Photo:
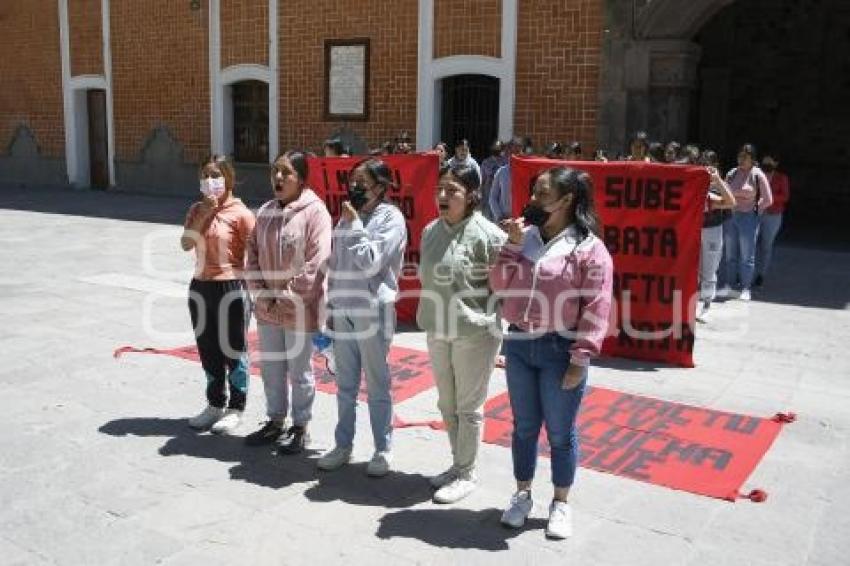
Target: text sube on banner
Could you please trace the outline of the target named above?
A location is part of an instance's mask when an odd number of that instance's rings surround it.
[[[511,163],[513,213],[518,216],[530,197],[531,183],[542,170],[563,164],[585,171],[592,177],[595,203],[602,225],[602,237],[614,261],[614,295],[616,308],[612,314],[612,326],[602,354],[627,358],[665,362],[693,368],[694,326],[702,220],[706,196],[710,179],[705,167],[633,163],[565,162],[545,159],[513,157]]]

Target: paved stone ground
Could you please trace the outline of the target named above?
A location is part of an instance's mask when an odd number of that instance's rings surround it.
[[[129,355],[116,362],[110,354],[120,344],[174,346],[192,343],[184,296],[192,258],[178,249],[179,222],[188,203],[184,200],[104,193],[6,188],[0,191],[0,290],[1,383],[10,401],[0,415],[0,559],[3,564],[325,564],[382,562],[389,564],[666,564],[845,565],[850,551],[850,461],[848,451],[850,392],[850,254],[786,246],[780,249],[770,287],[750,305],[734,302],[718,305],[714,321],[700,329],[696,355],[699,368],[688,370],[614,361],[593,370],[592,382],[614,389],[718,409],[767,416],[779,411],[796,410],[800,421],[786,428],[745,487],[764,487],[771,495],[764,504],[725,502],[582,469],[573,496],[576,536],[567,542],[549,542],[543,536],[546,503],[551,493],[544,480],[537,483],[535,518],[519,533],[500,529],[497,518],[512,489],[509,450],[495,446],[483,447],[481,489],[457,506],[432,505],[425,477],[448,465],[448,445],[440,433],[419,428],[396,431],[397,472],[382,480],[368,480],[363,473],[372,446],[365,411],[361,411],[355,465],[331,475],[315,472],[314,456],[285,460],[243,445],[239,437],[221,438],[189,431],[185,419],[203,406],[203,377],[197,365],[164,356]],[[317,450],[329,446],[335,415],[334,398],[318,395],[313,429]],[[438,418],[435,393],[430,391],[398,406],[397,412],[406,419]],[[251,390],[245,433],[263,418],[261,386]],[[424,349],[424,335],[410,331],[395,337],[398,344]],[[497,370],[490,395],[504,390],[504,376]],[[548,479],[548,462],[542,462],[538,477]]]

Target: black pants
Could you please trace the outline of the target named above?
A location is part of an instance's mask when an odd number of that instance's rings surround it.
[[[209,405],[220,408],[226,407],[241,411],[245,409],[250,370],[250,364],[247,352],[246,334],[251,312],[250,299],[242,280],[217,281],[201,281],[194,278],[190,284],[189,309],[202,365],[208,380],[206,392]]]

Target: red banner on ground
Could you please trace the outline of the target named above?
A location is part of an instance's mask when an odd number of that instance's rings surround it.
[[[588,387],[577,420],[580,448],[580,465],[586,468],[726,500],[734,501],[742,495],[739,490],[776,439],[783,426],[779,419],[767,419],[691,406],[594,387]],[[508,394],[504,393],[486,402],[484,442],[510,447],[513,424]],[[541,436],[543,453],[549,455],[549,446],[544,432]]]
[[[614,290],[615,306],[610,334],[604,345],[603,354],[627,358],[659,361],[693,368],[694,328],[702,219],[709,177],[705,167],[676,166],[628,162],[609,163],[589,162],[567,162],[544,159],[514,157],[512,161],[512,204],[514,214],[518,216],[530,197],[531,184],[537,174],[552,166],[565,165],[586,171],[593,179],[596,207],[603,225],[601,235],[614,261]]]
[[[397,187],[389,192],[388,199],[399,207],[407,223],[408,241],[405,257],[405,267],[399,282],[400,289],[405,295],[396,305],[398,320],[404,322],[414,322],[418,300],[415,294],[420,287],[418,272],[421,234],[426,225],[439,215],[434,192],[438,182],[439,160],[437,154],[383,155],[381,159],[392,169]],[[345,158],[314,158],[309,161],[309,184],[326,203],[335,223],[339,217],[341,204],[347,197],[349,172],[363,157]]]
[[[793,422],[795,416],[779,414],[770,419],[719,411],[588,386],[577,420],[581,452],[579,465],[602,472],[699,494],[733,501],[743,495],[739,491],[779,434],[784,423]],[[388,357],[391,375],[393,400],[397,404],[435,387],[428,353],[393,346]],[[513,419],[508,394],[502,393],[486,402],[483,441],[510,448]],[[115,350],[114,357],[131,352],[162,354],[199,362],[198,348],[192,345],[178,348],[164,349],[123,347]],[[334,377],[328,374],[320,357],[314,356],[317,391],[335,395],[336,387]],[[441,420],[413,422],[395,416],[395,428],[424,427],[439,430],[444,428]],[[549,456],[549,446],[544,430],[540,440],[543,455]],[[254,354],[258,347],[256,333],[250,333],[248,346]],[[259,363],[252,359],[251,374],[260,375]],[[360,392],[360,400],[366,400],[365,381]],[[749,496],[754,501],[763,500],[763,491],[760,498]]]

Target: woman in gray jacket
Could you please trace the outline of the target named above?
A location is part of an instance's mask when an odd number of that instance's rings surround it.
[[[349,199],[342,203],[340,219],[333,233],[333,246],[330,262],[328,306],[330,310],[329,324],[334,340],[334,353],[337,369],[338,422],[335,432],[335,447],[319,459],[318,468],[328,471],[338,469],[350,461],[355,430],[357,396],[359,391],[362,371],[366,377],[369,410],[375,450],[367,469],[369,475],[377,477],[386,475],[391,467],[392,405],[389,369],[387,359],[395,327],[395,303],[398,293],[398,281],[407,239],[405,219],[399,209],[386,201],[387,192],[394,185],[389,167],[378,159],[370,159],[355,166],[349,177]]]

